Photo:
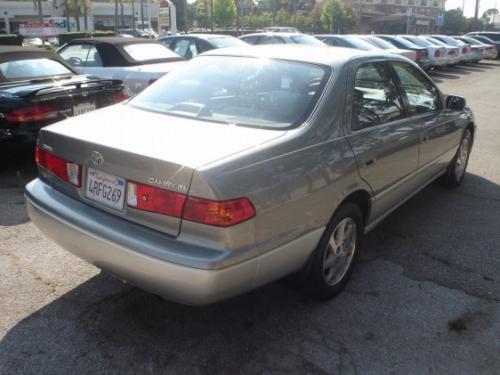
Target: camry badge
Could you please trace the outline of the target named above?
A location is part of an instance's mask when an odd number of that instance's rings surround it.
[[[97,151],[92,151],[90,154],[90,159],[92,163],[93,164],[97,166],[97,165],[101,165],[104,161],[104,159],[101,153]]]

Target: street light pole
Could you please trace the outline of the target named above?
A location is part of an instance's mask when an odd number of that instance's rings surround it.
[[[334,16],[334,0],[332,0],[331,12],[330,29],[330,34],[334,33],[333,32]]]

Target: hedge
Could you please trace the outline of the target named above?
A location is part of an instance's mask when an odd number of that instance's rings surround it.
[[[21,46],[22,44],[22,38],[21,38],[17,35],[5,34],[7,35],[0,35],[0,45],[16,45]]]
[[[70,32],[62,33],[58,35],[59,40],[59,44],[62,45],[74,39],[84,38],[97,37],[114,36],[113,32],[100,31],[96,31],[94,32]]]

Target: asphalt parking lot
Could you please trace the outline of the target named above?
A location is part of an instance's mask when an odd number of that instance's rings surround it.
[[[451,191],[436,184],[424,189],[367,236],[360,262],[346,291],[330,302],[320,303],[308,300],[280,281],[237,298],[213,306],[194,308],[167,302],[106,275],[63,250],[42,235],[28,219],[24,208],[23,185],[35,176],[31,144],[0,145],[0,373],[182,373],[195,374],[232,373],[388,374],[500,374],[500,87],[500,64],[499,60],[475,65],[445,69],[431,74],[445,92],[465,96],[475,113],[479,128],[467,175],[462,187]]]

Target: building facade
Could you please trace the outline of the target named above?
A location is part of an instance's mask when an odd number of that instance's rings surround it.
[[[17,32],[20,24],[33,23],[39,23],[43,18],[58,17],[66,17],[66,13],[65,0],[41,0],[42,7],[41,16],[37,6],[37,2],[32,0],[17,0],[13,1],[9,0],[0,0],[0,30],[5,33]],[[132,28],[134,24],[144,19],[145,23],[151,18],[151,24],[154,28],[157,21],[159,9],[158,4],[153,4],[146,0],[143,1],[137,0],[134,2],[124,2],[118,9],[118,28]],[[114,2],[103,0],[93,0],[87,11],[86,23],[82,8],[80,11],[80,15],[79,19],[80,29],[84,30],[86,25],[88,31],[114,29],[114,17],[115,11]],[[77,23],[72,11],[70,10],[69,19],[70,31],[77,31]]]
[[[444,13],[445,7],[445,0],[344,0],[345,5],[356,10],[360,17],[360,24],[363,32],[390,33],[411,33],[415,34],[436,32],[439,31],[439,17]]]

